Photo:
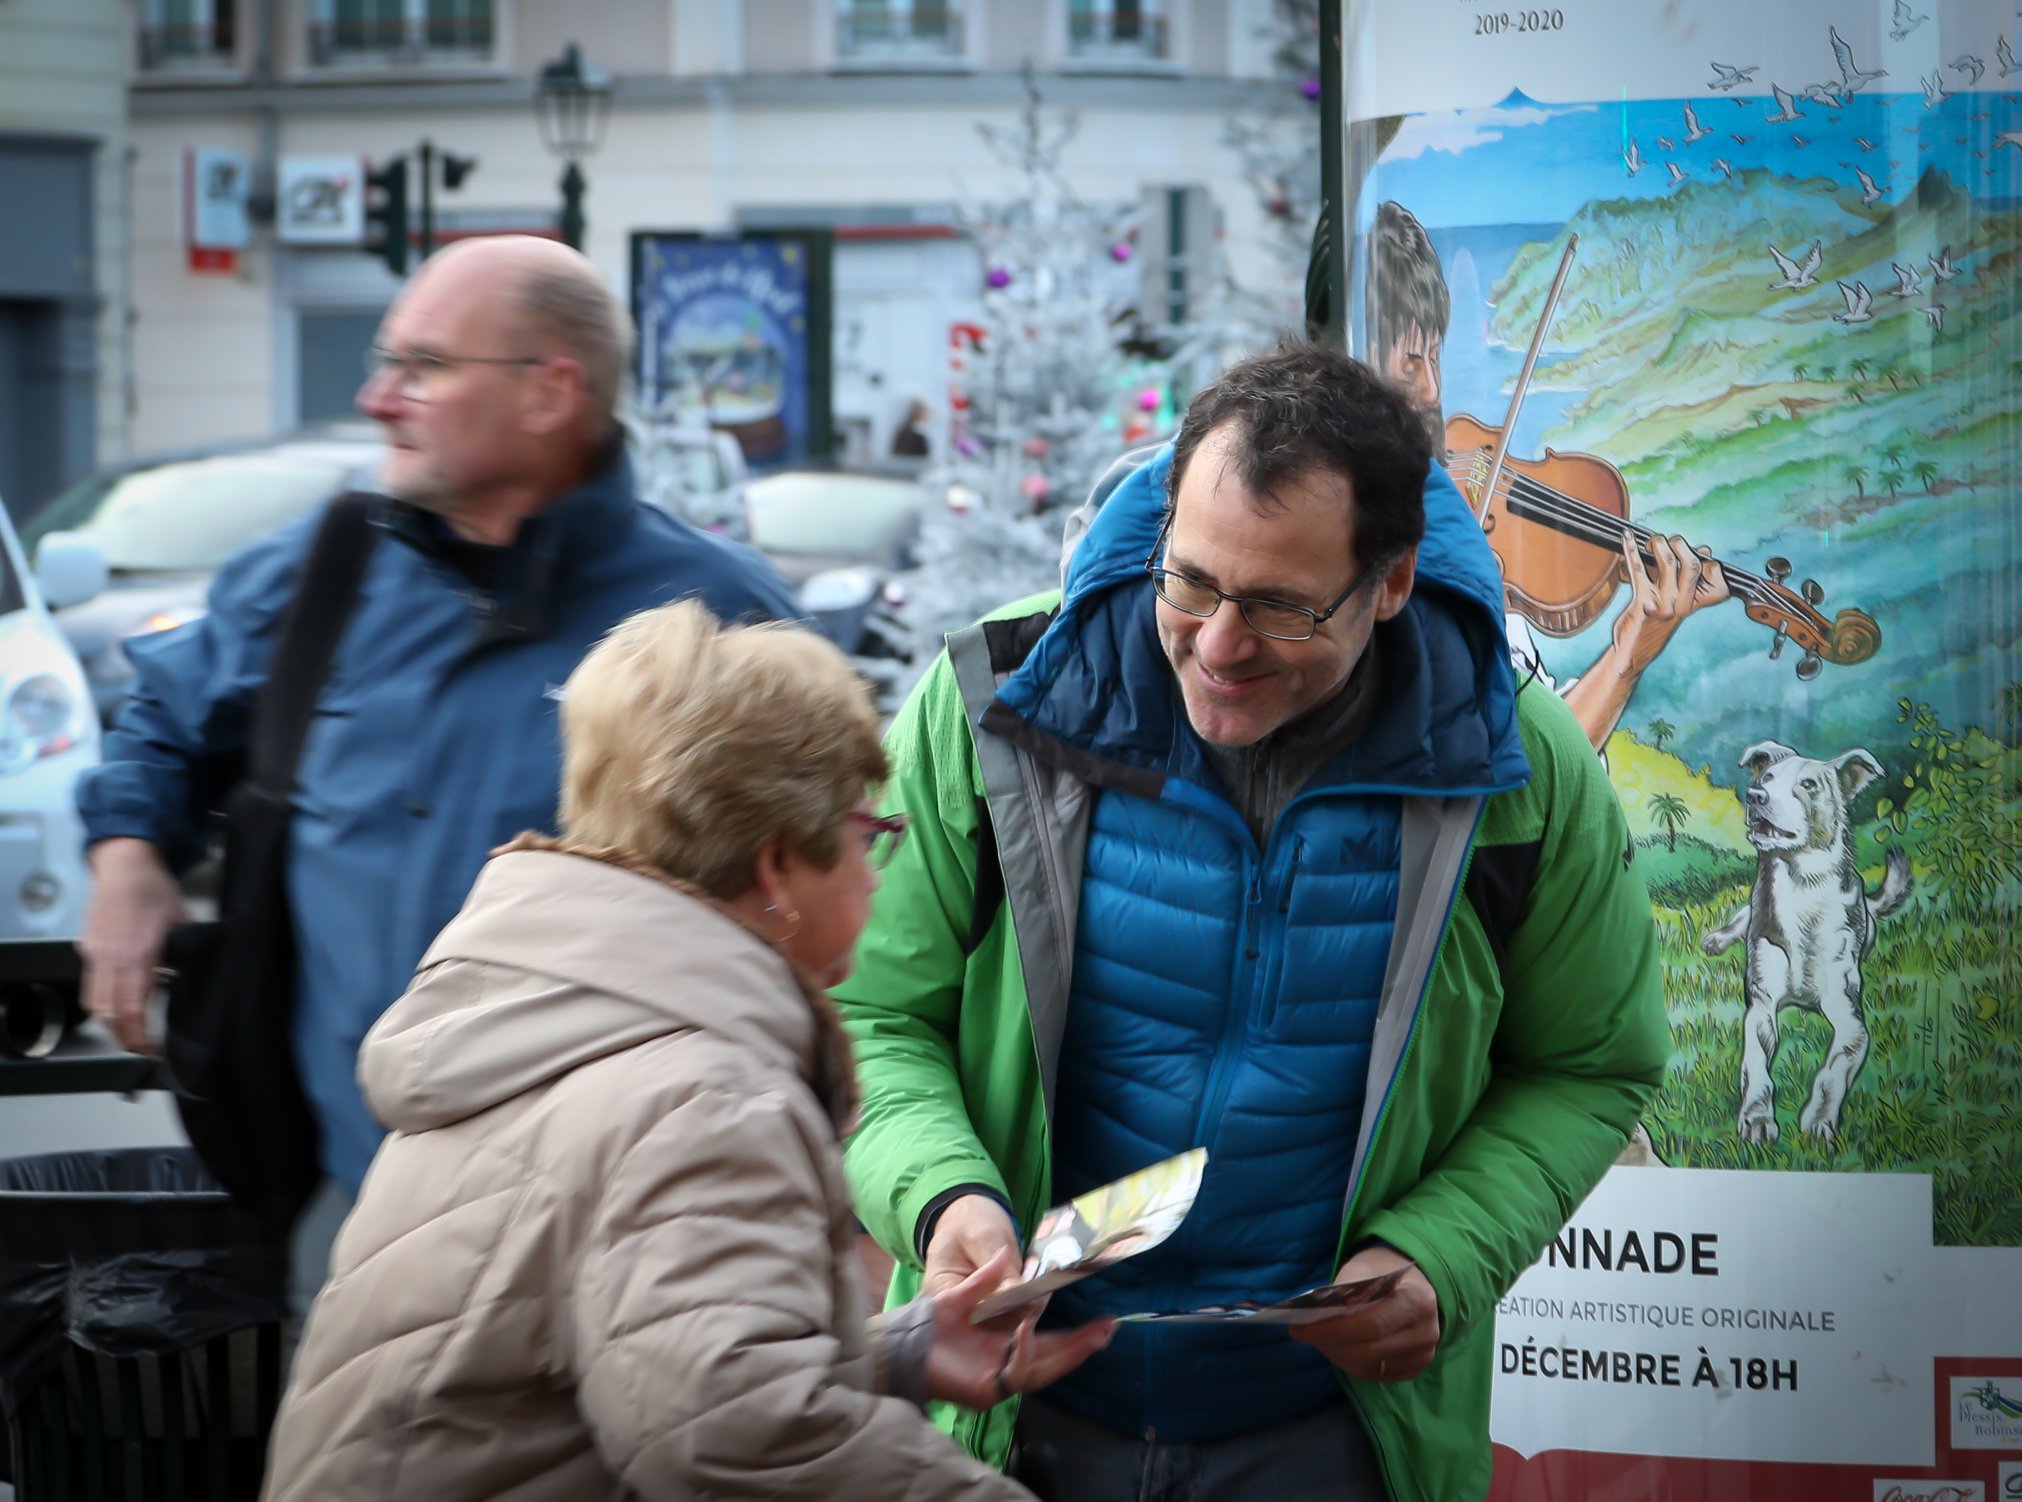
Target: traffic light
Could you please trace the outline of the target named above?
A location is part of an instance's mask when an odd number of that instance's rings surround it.
[[[376,252],[394,275],[404,277],[408,271],[410,248],[408,205],[408,163],[404,154],[366,173],[366,248]]]

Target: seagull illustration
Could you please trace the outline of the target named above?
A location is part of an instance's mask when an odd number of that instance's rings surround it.
[[[2018,72],[2016,61],[2011,47],[2006,36],[1997,37],[1995,48],[1997,60],[2001,64],[1999,74],[2000,78],[2007,78]]]
[[[1855,143],[1864,152],[1876,149],[1876,144],[1862,137],[1857,137]]]
[[[1670,138],[1661,136],[1657,138],[1657,143],[1661,150],[1668,152],[1675,150],[1675,142]]]
[[[1750,81],[1755,73],[1759,71],[1760,65],[1738,67],[1720,64],[1716,61],[1710,64],[1717,76],[1707,84],[1708,89],[1731,90],[1739,85]]]
[[[1969,86],[1977,84],[1984,71],[1984,61],[1976,56],[1967,54],[1950,64],[1951,69],[1969,74],[1968,81]]]
[[[1837,281],[1837,285],[1842,294],[1846,304],[1844,311],[1832,315],[1835,322],[1849,325],[1871,321],[1871,295],[1863,282],[1856,281],[1851,287],[1843,281]]]
[[[1779,86],[1772,83],[1774,97],[1779,107],[1779,114],[1764,118],[1767,123],[1787,123],[1802,117],[1804,112],[1795,109],[1795,98]]]
[[[1899,286],[1889,294],[1899,298],[1907,298],[1919,295],[1922,290],[1922,274],[1916,268],[1899,263],[1891,262],[1891,268],[1899,278]]]
[[[1792,133],[1790,139],[1794,147],[1801,149],[1811,144],[1808,139],[1796,133]]]
[[[1807,86],[1800,92],[1800,96],[1811,100],[1829,109],[1844,108],[1844,101],[1830,83],[1820,83]]]
[[[1752,135],[1746,135],[1736,132],[1730,132],[1730,136],[1733,141],[1738,144],[1745,144],[1754,139]]]
[[[1724,159],[1717,158],[1712,163],[1713,167],[1730,181],[1732,177],[1732,168],[1730,163]]]
[[[2003,146],[2012,146],[2022,150],[2022,130],[2000,132],[1994,137],[1993,146],[1997,149]]]
[[[1894,24],[1889,34],[1895,40],[1901,40],[1925,21],[1929,19],[1928,15],[1912,16],[1911,7],[1907,0],[1894,0],[1893,9]]]
[[[1918,77],[1924,93],[1924,107],[1928,109],[1940,104],[1951,96],[1944,86],[1941,72],[1935,71],[1929,78]]]
[[[1952,261],[1949,254],[1949,244],[1934,255],[1926,259],[1933,276],[1939,284],[1946,282],[1957,276],[1960,270]]]
[[[1639,143],[1632,139],[1628,152],[1623,156],[1628,176],[1632,178],[1638,174],[1644,164],[1640,154]]]
[[[1921,309],[1933,330],[1941,332],[1943,328],[1945,307],[1934,302],[1925,306]]]
[[[1888,76],[1884,70],[1863,71],[1858,68],[1854,60],[1851,49],[1834,27],[1829,27],[1829,38],[1840,71],[1843,91],[1849,96],[1859,90],[1864,84]]]
[[[1863,206],[1869,205],[1881,198],[1884,194],[1868,173],[1860,169],[1854,169],[1861,185]]]
[[[1685,140],[1688,145],[1712,133],[1710,129],[1702,126],[1692,106],[1687,102],[1684,106],[1684,114],[1688,128]]]
[[[1801,265],[1772,246],[1767,247],[1784,279],[1778,283],[1768,284],[1772,290],[1790,289],[1799,290],[1816,284],[1816,273],[1822,261],[1822,241],[1816,240]]]
[[[1674,187],[1687,176],[1686,172],[1674,163],[1667,161],[1664,165],[1671,176],[1670,185]]]

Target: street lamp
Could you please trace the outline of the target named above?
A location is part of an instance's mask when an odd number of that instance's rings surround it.
[[[613,82],[608,70],[584,59],[577,44],[571,42],[560,58],[545,65],[538,73],[535,104],[544,145],[566,165],[561,180],[563,203],[560,225],[562,240],[573,248],[581,250],[585,226],[582,204],[586,184],[579,163],[594,152],[601,143]]]

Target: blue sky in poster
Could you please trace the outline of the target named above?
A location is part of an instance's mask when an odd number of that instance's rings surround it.
[[[1856,172],[1865,171],[1885,202],[1901,201],[1927,167],[1938,166],[1984,199],[1992,186],[2022,182],[2022,145],[1996,145],[1996,137],[2022,125],[2022,90],[2012,92],[1955,94],[1928,108],[1922,94],[1858,94],[1836,110],[1807,99],[1795,100],[1796,120],[1771,124],[1780,107],[1772,97],[1710,92],[1702,99],[1551,105],[1513,93],[1495,107],[1410,117],[1382,156],[1384,196],[1410,205],[1423,223],[1433,226],[1564,222],[1593,198],[1601,165],[1612,169],[1618,196],[1628,201],[1663,199],[1684,180],[1728,181],[1717,162],[1736,172],[1756,167],[1794,178],[1825,176],[1865,193]],[[1524,171],[1474,171],[1462,158],[1506,161],[1518,135]],[[1357,229],[1366,230],[1376,202],[1365,197]],[[1631,176],[1624,158],[1634,145],[1642,166]]]

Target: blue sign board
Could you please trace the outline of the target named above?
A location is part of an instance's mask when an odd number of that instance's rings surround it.
[[[830,372],[827,237],[807,231],[766,231],[718,237],[676,232],[641,232],[633,235],[633,309],[638,331],[637,376],[641,397],[655,408],[670,400],[685,416],[735,435],[755,468],[785,467],[825,458],[829,447],[828,377]]]

